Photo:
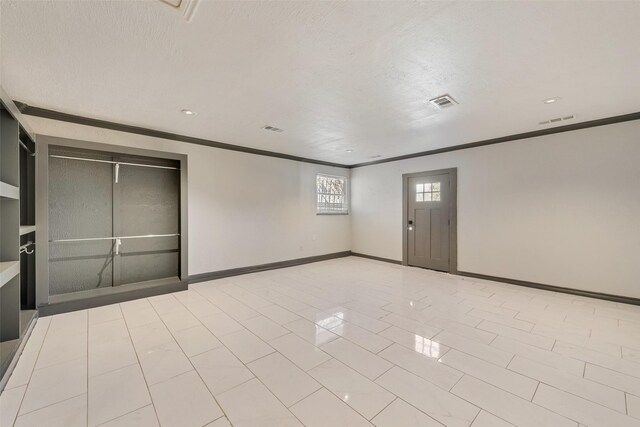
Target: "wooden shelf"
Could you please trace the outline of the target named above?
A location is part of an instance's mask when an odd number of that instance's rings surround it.
[[[10,261],[8,262],[0,262],[0,289],[7,283],[17,275],[19,274],[20,270],[20,261]]]
[[[34,225],[23,225],[25,226],[20,226],[20,234],[21,236],[32,232],[36,231],[36,226]]]
[[[13,186],[1,181],[0,182],[0,197],[2,198],[19,200],[20,196],[20,192],[18,187]]]

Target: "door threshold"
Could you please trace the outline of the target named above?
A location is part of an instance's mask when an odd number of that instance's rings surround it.
[[[426,267],[418,266],[408,264],[405,266],[409,267],[418,268],[434,272],[446,274],[455,274],[450,271],[446,271],[434,269]]]

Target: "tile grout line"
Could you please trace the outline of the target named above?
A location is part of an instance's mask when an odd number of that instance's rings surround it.
[[[437,386],[431,382],[407,370],[400,366],[396,365],[395,366],[411,375],[416,377],[421,380],[426,382],[444,392],[449,394],[462,401],[466,402],[480,411],[483,409],[477,405],[455,394],[450,391],[445,390]],[[432,418],[431,415],[412,404],[401,397],[396,395],[398,398],[416,409],[421,412]],[[383,385],[378,383],[376,379],[375,383],[392,394],[395,395],[392,391],[388,389]],[[458,381],[458,382],[467,374],[463,373],[463,375]],[[441,421],[436,420],[437,422]]]
[[[391,393],[394,397],[394,399],[386,405],[379,411],[371,417],[368,421],[372,422],[373,420],[396,401],[400,398],[396,395],[392,393]]]
[[[33,351],[33,353],[37,353],[36,360],[34,361],[33,368],[30,369],[29,378],[25,384],[23,384],[9,388],[5,387],[3,394],[5,390],[9,390],[23,386],[28,386],[30,382],[31,378],[33,374],[36,370],[35,367],[37,363],[37,359],[39,358],[42,346],[41,344],[36,351]],[[22,357],[23,353],[24,355],[25,353],[23,348],[23,352],[21,352],[20,356],[17,363],[16,362],[16,367]],[[49,325],[48,323],[45,332],[45,337],[43,337],[43,344],[46,337],[46,334],[48,330]],[[7,383],[7,384],[7,386],[10,379],[10,377]],[[11,375],[12,377],[13,373],[13,371]],[[52,365],[50,366],[54,366],[56,365]],[[15,373],[15,369],[14,367],[14,371]],[[26,348],[26,343],[25,346]],[[26,389],[25,392],[26,394]]]
[[[480,409],[477,414],[476,414],[471,422],[470,421],[469,427],[472,427],[475,421],[482,412],[483,410],[483,408],[478,406],[479,410]]]
[[[64,399],[60,401],[53,403],[47,405],[30,411],[20,415],[20,417],[25,415],[32,414],[38,411],[60,404],[87,394],[88,393],[81,393]],[[16,421],[17,423],[17,416],[15,421],[14,419],[14,425]]]
[[[301,337],[299,335],[292,331],[287,328],[283,324],[279,324],[280,326],[285,328],[289,330],[289,334],[290,333],[302,339],[306,342],[312,345],[320,350],[324,352],[324,351],[321,347],[323,346],[317,346],[312,343],[309,343],[308,341]],[[377,355],[377,353],[374,353],[356,343],[352,341],[347,338],[338,335],[338,339],[337,337],[336,340],[332,340],[331,342],[335,341],[340,338],[344,339],[350,342],[354,345],[356,345],[366,351],[368,351],[374,355],[378,356]],[[301,316],[297,313],[292,311],[285,307],[280,306],[280,305],[269,300],[266,300],[265,298],[265,300],[270,302],[275,305],[303,319],[310,320]],[[296,364],[276,349],[274,349],[275,351],[276,352],[280,354],[288,360],[289,360],[296,366],[298,365]],[[361,328],[375,335],[377,335],[379,334],[372,331],[370,331],[364,328]],[[325,312],[321,308],[310,306],[313,308],[317,310]],[[390,324],[390,325],[383,329],[381,332],[393,326],[393,325]],[[235,299],[234,297],[223,290],[220,290],[231,297]],[[370,317],[363,313],[357,312],[367,317]],[[393,343],[393,342],[391,342],[386,348],[394,344]],[[206,296],[202,295],[199,291],[198,293],[206,299]],[[233,318],[230,314],[225,312],[225,314]],[[319,365],[319,364],[315,366],[309,369],[309,370],[313,369]],[[349,322],[344,320],[342,321],[350,324],[353,324]],[[322,328],[330,332],[333,332],[329,329],[328,329]],[[274,353],[271,353],[267,355],[260,357],[262,358]],[[269,345],[269,341],[264,341],[265,343]],[[327,354],[332,358],[334,358],[333,356],[325,352]],[[277,338],[273,338],[273,340],[280,338],[281,337],[275,337]],[[253,295],[260,297],[260,295],[254,294]],[[318,324],[317,323],[310,321],[316,325]],[[301,370],[306,373],[309,371]],[[223,309],[218,306],[217,307],[224,311]],[[321,345],[325,345],[329,343],[325,343]],[[331,313],[327,313],[327,314],[332,315]],[[235,320],[237,323],[237,320],[236,319],[232,319]],[[269,319],[271,320],[275,322],[273,319]],[[384,372],[380,375],[380,376],[384,374]],[[237,301],[241,303],[243,302],[239,301]],[[354,326],[359,326],[354,324]],[[285,335],[281,335],[283,336],[287,335],[286,333]],[[322,362],[321,364],[324,363],[326,362]],[[318,325],[320,328],[321,326]],[[259,338],[260,340],[260,337],[256,337]],[[383,349],[384,350],[379,350],[381,351],[385,350]],[[243,327],[245,326],[243,325],[242,325]],[[251,332],[250,329],[249,332]],[[300,368],[299,365],[298,368]],[[283,295],[285,294],[280,294]],[[292,322],[287,322],[290,323]],[[254,361],[250,362],[251,363]]]
[[[331,358],[328,360],[320,363],[312,367],[306,371],[292,361],[283,354],[276,349],[274,349],[275,351],[252,361],[247,364],[241,361],[245,367],[251,371],[254,377],[224,392],[225,393],[238,387],[243,384],[247,383],[255,378],[287,409],[294,417],[300,421],[290,409],[294,406],[303,401],[312,395],[323,389],[327,390],[330,394],[334,396],[344,403],[356,413],[364,419],[367,420],[367,418],[362,414],[345,402],[338,396],[312,376],[308,372],[313,369],[327,362],[332,359],[337,361],[342,364],[345,364],[336,359],[331,355],[325,352]],[[285,405],[275,393],[273,393],[269,387],[257,376],[255,374],[251,369],[249,364],[273,354],[278,353],[284,358],[289,361],[295,366],[315,381],[320,385],[320,388],[315,390],[304,397],[298,400],[294,403],[289,406]],[[303,341],[312,345],[314,345],[300,337],[292,331],[289,331],[289,333],[282,336],[290,334],[294,335],[303,340]],[[324,352],[320,346],[313,346]],[[381,376],[389,370],[393,368],[394,364],[392,364],[393,366],[379,376]],[[369,379],[372,383],[376,384],[374,380]],[[396,395],[386,390],[388,392],[397,398]],[[227,348],[231,353],[235,355],[231,350]],[[353,371],[356,372],[360,375],[363,375],[358,372],[355,370]],[[265,343],[269,344],[269,341],[265,341]],[[277,337],[273,340],[280,338],[281,337]],[[356,346],[358,344],[352,343]],[[393,325],[389,325],[390,328]],[[338,338],[344,338],[340,336]],[[281,307],[286,310],[288,309]],[[353,368],[348,367],[352,370]],[[312,323],[315,325],[315,322]],[[294,314],[298,314],[291,312]],[[304,319],[304,317],[300,317]],[[364,376],[362,377],[368,378]],[[372,333],[374,332],[369,331]],[[362,348],[365,350],[367,349]],[[279,325],[282,326],[284,325]],[[389,328],[384,328],[387,329]],[[329,331],[331,330],[326,330]],[[334,341],[336,340],[331,340]]]
[[[361,374],[354,369],[337,359],[332,359],[349,369],[352,370],[373,384],[392,395],[394,399],[371,418],[367,418],[364,414],[361,413],[355,408],[345,401],[338,395],[321,382],[314,377],[310,375],[317,382],[325,389],[353,410],[363,418],[368,421],[370,421],[398,398],[398,396],[383,387],[375,382],[375,380],[372,380],[362,374]],[[328,361],[322,364],[329,362]]]
[[[118,419],[134,413],[149,406],[153,407],[153,403],[150,403],[146,405],[139,408],[134,409],[129,412],[125,413],[114,418],[108,420],[95,426],[95,427],[99,427],[103,426],[108,423],[109,423]],[[155,409],[154,407],[154,411],[155,413]],[[131,366],[133,365],[128,365]]]
[[[275,305],[299,317],[303,318],[305,317],[301,316],[296,312],[273,301],[260,296],[260,295],[248,291],[253,295],[259,297],[268,301],[273,305]],[[280,292],[274,291],[279,294],[284,296],[295,300],[312,308],[325,313],[325,309],[320,308],[296,299]],[[366,330],[376,335],[380,332],[389,328],[394,325],[390,324],[385,328],[378,332],[374,332],[360,326],[347,320],[343,320],[343,321]],[[376,319],[358,310],[352,310],[363,316],[373,318],[371,319],[381,321],[380,319]],[[223,292],[240,303],[246,305],[241,301],[232,295],[223,290],[220,291]],[[254,309],[257,312],[261,315],[263,314]],[[231,316],[229,313],[225,312],[227,315]],[[326,313],[332,316],[334,316],[330,313]],[[207,298],[204,295],[200,294],[205,298]],[[348,302],[354,301],[353,299]],[[218,307],[219,308],[224,311],[222,308]],[[212,302],[214,305],[216,304]],[[274,319],[269,319],[272,320]],[[385,323],[387,322],[382,322]],[[282,326],[284,325],[279,325]]]
[[[590,403],[609,410],[619,413],[622,413],[617,410],[610,407],[606,406],[599,402],[594,401],[590,399],[576,394],[572,392],[559,387],[534,377],[529,376],[525,374],[519,374],[536,381],[538,381],[538,386],[536,387],[536,391],[532,397],[531,403],[538,405],[533,400],[539,388],[540,384],[553,388],[563,393],[569,394],[575,397]],[[588,379],[583,378],[583,380],[596,384],[615,391],[621,391],[624,396],[625,392],[606,385],[595,382]],[[493,385],[485,381],[484,382],[488,384]],[[559,414],[567,418],[565,415]],[[543,407],[545,406],[537,405],[539,406]],[[483,380],[476,378],[481,381]],[[626,405],[626,398],[625,403]]]
[[[188,357],[182,352],[191,365],[193,370],[198,376],[200,380],[204,385],[206,389],[214,400],[218,406],[225,417],[230,421],[230,419],[218,401],[215,395],[209,389],[206,383],[196,368],[193,364],[192,360]],[[158,312],[155,306],[151,302],[148,298],[147,298],[152,308],[169,333],[175,342],[175,337],[171,331],[167,326],[165,322]],[[190,310],[183,303],[173,296],[173,294],[169,294],[176,300],[176,302],[184,307],[192,314]],[[166,380],[159,382],[153,385],[160,384],[178,376],[185,374],[189,372],[185,372],[180,374]],[[152,403],[153,400],[149,386],[147,385]],[[225,345],[220,341],[223,346]],[[160,422],[159,416],[158,421]],[[146,383],[146,376],[145,381]]]
[[[139,367],[140,371],[145,382],[145,385],[147,389],[148,396],[155,413],[156,419],[159,424],[160,420],[152,397],[148,382],[141,365],[138,353],[132,339],[131,334],[131,330],[130,328],[123,310],[121,304],[117,304],[123,319],[127,328],[128,336],[136,358],[137,364]],[[142,299],[148,302],[147,298]],[[149,303],[153,309],[153,307],[149,301]]]
[[[583,425],[579,421],[569,417],[569,416],[562,414],[535,402],[533,402],[535,396],[535,394],[530,403],[546,410],[560,416],[572,421],[578,424],[579,425]],[[581,398],[580,397],[559,389],[558,388],[545,383],[541,381],[539,383],[564,393],[571,394],[576,397]],[[536,395],[538,390],[536,388]],[[614,411],[615,412],[619,413],[620,412]],[[598,405],[601,406],[603,405]],[[611,408],[606,408],[609,409]]]
[[[454,384],[447,390],[444,390],[448,393],[453,394],[451,391],[464,377],[465,375],[469,375],[466,372],[460,371],[461,375],[462,374]]]
[[[525,402],[533,405],[537,407],[550,412],[568,420],[575,421],[568,417],[562,414],[556,412],[550,409],[533,402],[535,395],[539,386],[542,382],[539,381],[536,391],[532,397],[531,401],[525,399],[520,396],[514,394],[509,392],[508,391],[473,376],[465,373],[466,375],[492,387],[497,388],[502,391],[508,393]],[[460,399],[465,401],[474,406],[480,409],[490,413],[498,418],[503,419],[489,410],[479,406],[468,400],[452,392],[450,393]]]
[[[579,361],[584,363],[593,365],[603,369],[610,370],[622,375],[627,375],[632,377],[635,379],[640,379],[640,376],[631,375],[620,371],[613,368],[609,366],[605,366],[602,364],[593,361],[593,360],[589,361],[585,361],[571,356],[567,356],[563,354],[554,351],[555,354],[562,355],[571,359]],[[578,345],[575,346],[580,348],[596,352],[601,355],[613,358],[615,357],[605,353],[601,353],[596,350],[592,350]],[[620,360],[626,360],[621,358]],[[629,363],[634,363],[633,361]],[[584,369],[586,370],[586,365]]]
[[[538,385],[537,383],[536,388],[530,400],[531,403],[533,403],[533,401],[537,393],[541,383],[541,381],[538,381]]]
[[[254,379],[258,380],[265,388],[269,393],[275,397],[292,416],[300,421],[297,416],[291,412],[287,406],[264,384],[259,378],[255,376],[248,366],[238,358],[237,357],[234,352],[229,349],[222,341],[223,340],[219,340],[222,346],[228,351],[247,369],[252,373],[253,377],[253,378],[247,380],[242,383],[235,386],[219,394],[221,395],[239,387],[244,384],[245,384]],[[189,362],[200,379],[205,386],[205,387],[212,397],[229,422],[231,422],[230,418],[226,413],[223,407],[219,402],[215,395],[213,394],[200,374],[189,357],[186,358],[190,361]],[[190,310],[180,301],[178,299],[174,297],[178,303],[185,307],[190,313]],[[152,304],[151,304],[163,323],[164,325],[164,321],[160,315]],[[262,356],[265,357],[272,354],[278,350],[274,349],[274,352],[267,354],[269,355]],[[169,332],[175,340],[173,334],[169,329]],[[219,339],[216,335],[211,332],[215,337]],[[268,345],[267,341],[264,343]],[[230,318],[231,316],[227,314]],[[237,322],[234,318],[233,320]],[[166,381],[166,380],[161,382],[161,383]],[[262,341],[259,337],[256,338],[260,339]],[[198,321],[200,321],[199,318]],[[166,323],[165,326],[166,328]]]
[[[25,385],[25,390],[20,402],[15,418],[12,423],[12,427],[16,423],[19,417],[21,416],[20,411],[24,402],[24,398],[25,398],[30,385],[33,374],[36,370],[35,367],[40,356],[41,350],[49,330],[51,323],[52,319],[50,319],[46,326],[42,340],[42,342],[38,348],[37,352],[37,356],[27,382]],[[26,346],[33,333],[33,329],[25,345]],[[40,319],[39,317],[34,325],[34,329]],[[35,412],[33,411],[29,411],[28,413]],[[52,405],[48,405],[44,407],[51,406]],[[23,353],[21,353],[21,358]],[[21,415],[26,415],[26,413]],[[23,350],[24,353],[24,347]],[[17,368],[17,362],[16,365]]]
[[[251,291],[248,289],[255,289],[253,284],[246,284],[242,289],[247,291],[248,294],[256,297],[266,302],[269,302],[269,305],[277,306],[284,310],[292,313],[300,318],[305,318],[304,316],[300,316],[298,313],[280,305],[279,303],[275,303],[262,297],[262,296]],[[241,304],[245,307],[252,310],[257,313],[262,314],[256,310],[252,307],[244,303],[245,302],[238,297],[233,294],[228,293],[227,290],[223,289],[222,286],[217,286],[215,287],[222,293],[228,296],[229,299]],[[391,292],[386,292],[383,287],[377,287],[376,290],[376,295],[372,294],[371,293],[372,297],[381,298],[395,298],[395,294]],[[315,307],[314,305],[304,302],[293,296],[285,292],[278,292],[278,294],[283,296],[287,298],[303,304],[311,308],[316,309],[319,311],[324,311],[323,309]],[[205,300],[209,302],[215,307],[220,310],[227,315],[232,319],[235,321],[237,321],[235,317],[225,310],[229,309],[229,307],[225,305],[225,309],[222,309],[210,300],[205,297],[201,295],[201,297]],[[592,363],[590,362],[586,362],[580,359],[577,359],[573,357],[566,356],[564,356],[570,358],[569,359],[578,361],[583,363],[582,376],[583,379],[586,380],[591,381],[586,378],[585,379],[586,371],[586,363]],[[384,349],[380,350],[376,353],[365,348],[347,338],[343,337],[340,338],[342,338],[346,341],[348,341],[360,348],[371,353],[375,355],[379,355],[380,352],[384,350]],[[558,338],[554,338],[554,341],[552,346],[550,350],[541,348],[539,348],[543,351],[550,352],[556,354],[563,355],[562,353],[558,353],[553,350],[556,348],[556,343],[558,342]],[[535,390],[530,403],[543,408],[551,412],[555,412],[548,409],[542,406],[532,402],[537,392],[541,382],[539,380]],[[267,290],[271,288],[272,289],[277,285],[271,284],[266,285],[258,284],[256,285],[261,287],[259,288]],[[559,304],[553,303],[548,303],[544,306],[547,308],[551,308],[552,306],[555,311],[559,306]],[[375,319],[375,316],[369,316],[368,314],[364,313],[359,310],[354,310],[355,313],[358,313],[364,315],[364,316],[373,318],[375,320],[381,320],[379,319]],[[627,408],[627,398],[628,394],[622,390],[625,402],[625,408]],[[315,393],[319,390],[316,390],[309,395],[305,397],[304,397],[294,404],[294,405],[305,399],[311,395]],[[494,296],[499,295],[500,298],[503,298],[503,294],[499,292],[495,292],[491,295]],[[356,291],[354,290],[352,293],[351,289],[357,289],[355,287],[353,288],[348,288],[350,289],[347,293],[351,295],[354,294],[355,296]],[[624,360],[622,356],[622,350],[621,345],[618,345],[618,350],[619,348],[620,353],[619,357]],[[269,353],[269,354],[262,356],[261,357],[250,362],[248,363],[251,363],[256,360],[258,360],[269,355],[273,355],[275,353]],[[269,345],[269,341],[265,340],[258,336],[257,339],[266,343]],[[497,335],[490,341],[493,342],[498,338],[496,337],[503,336],[499,334],[494,334]],[[382,374],[374,379],[374,381],[376,380],[389,371],[387,370]],[[560,391],[564,393],[571,394],[573,395],[573,393],[567,392],[561,389],[557,389]],[[293,290],[297,289],[291,285],[287,285],[287,287]],[[174,297],[177,301],[183,305],[186,305],[180,300],[174,296]],[[255,378],[260,382],[269,390],[269,389],[259,378]],[[580,399],[582,399],[586,401],[586,402],[590,402],[589,400],[579,396],[576,396]],[[329,290],[324,288],[326,287],[319,288],[321,287],[317,287],[317,289],[326,291]],[[243,363],[245,362],[239,361],[243,364],[242,365],[250,369],[247,364]],[[620,323],[620,319],[615,319],[619,327]],[[392,362],[392,370],[393,366],[397,366],[401,369],[405,370]],[[615,389],[605,384],[602,385],[607,388]],[[285,359],[290,360],[287,358],[276,350],[275,350],[278,354],[282,355]],[[157,313],[157,311],[153,305],[152,303],[151,307],[152,305],[153,311]],[[202,325],[200,319],[197,315],[196,317],[198,320],[200,325]],[[169,331],[175,341],[175,336],[172,334],[175,332]],[[507,303],[509,301],[502,301],[501,306]],[[228,350],[228,348],[222,343],[221,342],[221,346]],[[603,353],[605,356],[614,358],[610,355],[609,354]],[[371,332],[373,331],[367,331],[369,332],[379,336],[379,332],[377,333]],[[425,381],[429,381],[421,377],[416,375],[417,377]],[[161,316],[160,319],[166,327],[166,323],[164,323],[164,318],[163,320]],[[510,365],[511,361],[515,358],[515,354],[514,354],[511,359],[509,363]],[[481,360],[485,360],[473,355],[469,355],[476,358],[477,358]],[[227,286],[227,289],[230,289],[227,283],[226,282],[223,286]],[[389,325],[388,327],[383,330],[385,330],[390,328],[394,325]],[[506,368],[502,367],[500,367],[509,371],[508,364]],[[257,336],[253,331],[249,330],[250,333]],[[403,400],[401,398],[396,396],[396,398],[392,402],[398,399],[399,399]],[[388,346],[384,348],[387,348],[395,343],[393,342]],[[590,331],[590,335],[592,334],[593,328],[591,328]],[[612,369],[608,367],[607,367],[603,367],[603,369]],[[254,378],[248,379],[250,380],[245,381],[245,383],[252,380]],[[274,322],[276,323],[280,326],[283,326],[278,322]],[[241,323],[240,324],[245,328],[243,329],[248,329]],[[540,298],[537,296],[535,296],[530,298],[536,298]],[[595,312],[595,308],[591,308],[591,310]],[[455,387],[460,380],[458,380],[454,386]],[[359,285],[358,283],[357,288],[361,287],[360,283]],[[586,351],[591,349],[585,347]],[[460,351],[467,354],[469,354],[465,352],[460,350],[455,350]],[[594,364],[594,366],[601,366],[598,364]],[[531,359],[535,362],[537,362],[537,360],[533,359]],[[565,417],[564,415],[559,414],[560,416]],[[614,371],[619,372],[615,368]],[[89,379],[88,373],[87,375],[87,379]],[[230,311],[235,312],[235,309]],[[405,317],[403,316],[399,314],[400,317]],[[557,388],[552,386],[550,386],[555,389]],[[565,313],[565,320],[567,315]],[[531,345],[527,343],[523,344],[529,345]],[[314,346],[318,349],[320,347]],[[195,292],[199,294],[198,292],[194,290]],[[473,302],[473,299],[469,301]],[[376,306],[372,306],[373,309]],[[528,331],[528,334],[532,332]],[[211,335],[215,336],[215,333]],[[488,344],[484,344],[486,345],[490,345],[490,343]],[[583,347],[581,346],[577,346],[581,348]],[[231,354],[235,354],[232,351]],[[25,396],[26,394],[26,388],[25,390]],[[395,396],[395,394],[391,393],[391,394]],[[410,373],[414,375],[415,375],[412,372]],[[542,384],[549,385],[545,383],[544,383]],[[390,301],[387,305],[391,303]],[[268,319],[272,321],[274,320],[270,319]],[[516,341],[521,342],[521,341],[516,340]],[[466,375],[468,374],[462,374],[464,375],[462,376]],[[331,393],[330,389],[328,391]],[[349,300],[352,301],[356,301],[354,300]],[[325,387],[320,387],[323,388],[327,388]],[[226,302],[226,298],[225,296],[225,300]],[[538,323],[534,323],[534,325],[536,324]],[[509,325],[505,325],[503,326],[507,326]],[[527,332],[527,331],[523,331],[523,332]],[[298,335],[296,334],[294,333],[294,335]],[[309,341],[303,340],[307,342]],[[479,344],[483,344],[485,343],[481,343]],[[378,385],[380,384],[374,383]],[[147,388],[148,390],[148,386],[147,384]],[[598,404],[598,406],[602,406],[600,405]],[[628,413],[628,409],[626,409],[627,411]],[[130,335],[129,338],[131,339]],[[465,338],[466,340],[466,337],[462,337]],[[418,410],[420,409],[415,408]],[[562,302],[561,300],[560,303]],[[501,322],[496,322],[499,323]],[[382,356],[377,356],[380,357]],[[190,359],[192,358],[187,358]],[[139,365],[139,360],[138,363]],[[495,365],[498,366],[500,365]],[[352,369],[354,368],[349,368]],[[197,373],[197,368],[196,371]],[[145,380],[146,382],[146,377]],[[23,398],[24,400],[24,395]],[[215,400],[215,395],[214,398]],[[155,405],[154,408],[155,410]],[[609,407],[604,407],[607,408]],[[223,412],[224,414],[224,409]]]

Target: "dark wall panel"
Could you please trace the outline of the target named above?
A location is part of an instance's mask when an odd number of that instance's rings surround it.
[[[49,240],[103,237],[111,237],[113,232],[112,197],[113,166],[109,164],[54,158],[49,158]],[[50,294],[55,295],[112,286],[112,241],[87,241],[85,242],[72,242],[50,243]]]
[[[117,204],[116,213],[116,230],[119,236],[175,234],[180,232],[180,193],[179,171],[170,169],[163,169],[121,166],[118,183],[115,188]],[[163,238],[123,239],[119,254],[120,278],[116,284],[126,284],[179,275],[179,237],[161,237]]]

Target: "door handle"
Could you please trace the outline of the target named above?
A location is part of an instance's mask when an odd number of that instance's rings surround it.
[[[408,222],[408,230],[411,231],[413,230],[413,222],[414,221],[410,220]]]

